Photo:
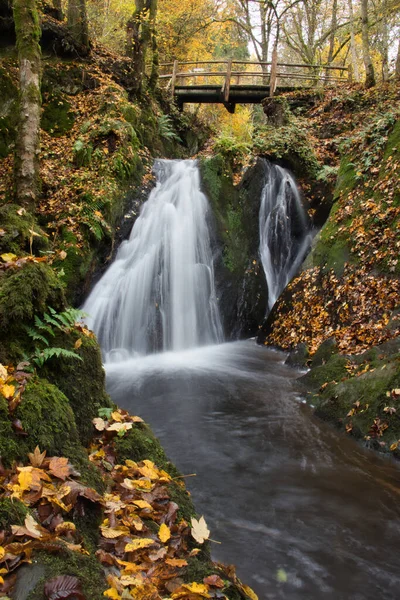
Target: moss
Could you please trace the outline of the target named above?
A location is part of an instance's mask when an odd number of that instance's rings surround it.
[[[307,260],[307,266],[321,266],[327,271],[333,269],[336,275],[340,277],[343,273],[345,264],[351,260],[355,260],[354,256],[351,257],[347,238],[344,233],[338,232],[338,226],[335,220],[335,216],[340,207],[336,202],[330,212],[329,218],[318,237],[312,252]]]
[[[358,183],[357,178],[355,165],[349,157],[345,156],[341,158],[334,195],[335,200],[342,195],[346,195],[354,189]]]
[[[169,473],[172,477],[176,477],[180,475],[179,471],[176,468],[169,460],[164,451],[160,443],[146,424],[140,424],[129,431],[123,437],[116,440],[115,445],[116,454],[118,463],[122,463],[128,459],[138,462],[145,459],[153,461],[156,465]]]
[[[340,381],[347,373],[346,366],[348,361],[346,357],[341,355],[333,355],[328,361],[327,363],[316,367],[312,369],[305,375],[301,377],[299,381],[309,389],[316,391],[324,384],[335,381],[336,382]]]
[[[75,576],[79,579],[85,597],[91,600],[104,600],[103,593],[107,587],[103,570],[98,560],[92,555],[88,556],[80,554],[76,552],[63,551],[54,555],[39,551],[34,554],[34,560],[45,568],[45,575],[30,593],[27,600],[42,600],[44,597],[44,586],[45,582],[54,577],[61,575],[70,575]]]
[[[16,499],[11,500],[11,499],[6,497],[4,498],[0,498],[0,530],[6,529],[12,525],[23,525],[25,518],[28,514],[28,510],[27,506],[23,503]]]
[[[44,108],[41,120],[41,128],[55,137],[63,136],[72,129],[75,116],[70,104],[61,93],[54,92],[45,96]]]
[[[0,275],[0,362],[16,361],[20,360],[30,343],[24,328],[24,324],[30,324],[35,314],[42,314],[49,304],[57,310],[63,309],[65,301],[63,286],[50,266],[42,263],[27,263],[24,267],[17,270],[10,270]]]
[[[178,515],[178,519],[183,519],[188,522],[190,522],[191,518],[196,516],[196,511],[194,506],[189,492],[177,482],[172,482],[169,486],[169,491],[170,499],[174,502],[179,506]]]
[[[6,464],[10,464],[14,457],[18,456],[19,448],[18,450],[19,443],[17,438],[15,437],[8,408],[8,404],[5,398],[0,394],[0,459]]]
[[[68,457],[81,474],[83,481],[101,491],[104,486],[98,471],[89,461],[86,453],[80,442],[73,411],[67,398],[58,388],[44,379],[36,377],[29,382],[23,395],[23,400],[14,413],[13,417],[21,421],[26,436],[17,436],[9,427],[8,444],[2,457],[6,465],[10,465],[13,460],[26,460],[26,456],[38,445],[42,451],[46,450],[48,456],[57,455]],[[8,420],[5,414],[0,412],[0,429]]]
[[[111,402],[104,388],[105,377],[100,350],[97,340],[83,335],[70,334],[60,336],[52,341],[52,345],[64,347],[73,350],[81,357],[83,361],[53,358],[46,365],[44,371],[49,381],[58,387],[68,399],[74,414],[81,443],[87,446],[93,435],[92,419],[98,416],[99,408],[111,406]],[[80,349],[74,349],[74,344],[79,339],[81,343]]]
[[[14,253],[19,256],[22,250],[28,252],[32,249],[33,253],[37,253],[48,248],[48,240],[44,231],[39,228],[34,218],[29,213],[25,212],[18,214],[21,210],[21,207],[15,204],[6,204],[0,207],[0,217],[1,227],[5,232],[0,238],[0,253],[9,252]],[[36,235],[32,235],[32,230],[34,231]]]

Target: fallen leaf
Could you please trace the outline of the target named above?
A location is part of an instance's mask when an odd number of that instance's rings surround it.
[[[86,598],[83,594],[80,581],[77,577],[68,575],[61,575],[46,582],[44,586],[44,595],[47,600],[66,600],[70,598],[76,600],[86,600]]]
[[[160,527],[158,534],[159,538],[160,539],[162,543],[166,543],[170,538],[171,536],[171,532],[168,526],[164,524],[163,523]]]
[[[129,543],[125,546],[125,552],[133,552],[139,549],[145,548],[150,546],[154,544],[155,543],[153,539],[147,538],[138,538]]]
[[[197,542],[201,544],[209,538],[210,532],[203,516],[202,515],[198,521],[194,518],[191,519],[191,535]]]
[[[49,471],[56,477],[64,481],[71,473],[71,467],[69,464],[68,458],[64,457],[51,457],[49,465]]]
[[[39,448],[37,445],[33,453],[29,453],[28,456],[32,466],[37,467],[41,467],[42,464],[46,455],[46,450],[42,453],[41,453]]]

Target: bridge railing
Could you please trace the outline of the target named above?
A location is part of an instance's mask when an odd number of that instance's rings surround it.
[[[267,86],[272,96],[277,87],[316,87],[326,85],[333,85],[348,80],[352,76],[348,68],[343,66],[297,64],[279,62],[273,58],[271,62],[241,61],[237,60],[177,61],[160,64],[160,79],[174,93],[176,87],[220,86],[226,101],[228,101],[230,86]]]

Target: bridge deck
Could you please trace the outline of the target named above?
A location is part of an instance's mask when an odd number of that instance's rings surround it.
[[[162,73],[160,77],[171,91],[178,104],[182,109],[184,103],[222,103],[230,112],[234,112],[236,104],[252,104],[259,103],[268,96],[304,88],[312,89],[325,85],[336,85],[347,81],[346,76],[351,79],[351,72],[347,67],[341,66],[278,63],[275,52],[270,63],[261,63],[250,61],[221,60],[188,62],[179,63],[175,61],[160,66],[169,70],[173,67],[172,72]]]

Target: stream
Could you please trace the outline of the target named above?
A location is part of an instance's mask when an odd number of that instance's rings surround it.
[[[313,417],[296,393],[296,379],[301,373],[284,365],[285,355],[256,345],[254,340],[224,343],[214,272],[214,259],[210,233],[211,209],[202,189],[197,161],[158,161],[154,165],[157,183],[143,207],[128,239],[121,244],[114,262],[93,289],[83,307],[102,347],[106,368],[108,389],[114,401],[149,423],[170,457],[183,474],[197,473],[186,480],[198,512],[204,515],[212,533],[214,559],[236,565],[239,576],[258,593],[260,599],[311,600],[394,600],[400,598],[400,472],[395,464],[367,451]],[[270,308],[303,258],[312,236],[293,177],[281,167],[267,166],[259,220],[260,253],[268,285]]]
[[[257,346],[250,340],[181,351],[150,355],[106,366],[109,392],[118,404],[145,419],[151,426],[171,459],[184,474],[197,473],[186,480],[198,513],[204,514],[213,538],[222,544],[212,544],[213,559],[237,565],[238,575],[256,591],[260,599],[392,600],[399,598],[400,580],[400,473],[396,465],[375,455],[313,417],[296,395],[295,380],[299,373],[283,364],[286,355]]]

